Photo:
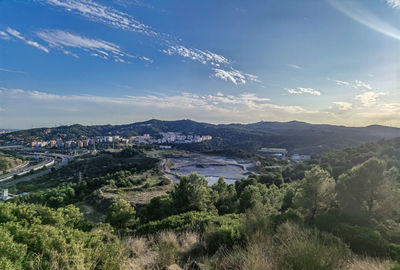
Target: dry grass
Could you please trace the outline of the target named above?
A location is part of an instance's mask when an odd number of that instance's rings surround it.
[[[220,251],[223,255],[218,258],[213,264],[214,269],[225,270],[274,270],[278,269],[278,262],[276,257],[274,253],[274,249],[272,239],[263,232],[256,232],[250,240],[246,248],[240,248],[238,247],[228,251]]]
[[[128,259],[125,263],[125,270],[143,270],[154,269],[159,270],[174,264],[180,265],[184,269],[191,269],[192,258],[213,270],[267,270],[290,269],[323,269],[346,270],[389,270],[393,263],[389,261],[366,257],[348,257],[347,252],[341,251],[343,247],[332,242],[325,242],[324,235],[318,234],[311,230],[304,229],[289,223],[281,224],[276,235],[272,236],[264,231],[254,231],[246,247],[237,247],[232,250],[219,250],[213,257],[209,257],[203,253],[191,257],[197,248],[204,246],[199,235],[193,232],[175,233],[170,231],[162,232],[153,237],[142,237],[130,238],[126,240],[126,250],[129,254]]]
[[[373,258],[367,257],[362,258],[358,257],[353,260],[346,265],[345,270],[389,270],[391,267],[391,262],[386,260],[381,260]]]
[[[125,263],[125,267],[127,270],[152,269],[162,269],[166,266],[174,264],[183,264],[180,260],[185,254],[189,253],[200,244],[200,238],[198,234],[190,232],[178,233],[168,231],[166,232],[162,232],[154,237],[147,238],[143,237],[130,238],[125,241],[126,251],[129,255],[129,259]]]
[[[129,259],[125,263],[125,268],[128,270],[137,270],[152,269],[157,257],[157,253],[151,246],[152,241],[143,237],[136,238],[130,238],[126,241],[125,246],[126,244],[126,250],[129,255]]]

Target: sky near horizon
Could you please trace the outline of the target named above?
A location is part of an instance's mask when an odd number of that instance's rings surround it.
[[[314,123],[324,123],[353,126],[376,124],[400,127],[400,0],[186,0],[4,0],[0,0],[0,128],[27,128],[68,124],[122,124],[154,118],[165,120],[188,119],[216,123],[299,120]]]

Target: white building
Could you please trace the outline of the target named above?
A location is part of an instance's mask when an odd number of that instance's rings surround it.
[[[8,193],[8,189],[3,189],[5,190],[0,190],[0,201],[6,201],[9,197]]]

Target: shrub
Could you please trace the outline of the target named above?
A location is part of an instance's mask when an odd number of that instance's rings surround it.
[[[219,248],[223,247],[229,249],[233,248],[235,246],[241,246],[246,243],[246,237],[243,233],[242,225],[239,223],[235,224],[225,224],[221,226],[217,227],[215,226],[211,226],[206,230],[205,234],[205,238],[207,250],[208,254],[214,254]]]
[[[154,234],[163,231],[170,230],[179,232],[180,231],[188,231],[186,230],[204,232],[208,225],[213,224],[216,226],[220,226],[223,224],[227,224],[231,222],[239,222],[240,216],[236,214],[230,214],[222,216],[207,212],[193,212],[189,212],[177,215],[170,216],[164,219],[157,221],[152,221],[148,223],[140,225],[136,230],[136,233],[140,235],[147,234]]]
[[[330,234],[320,232],[314,229],[306,229],[294,224],[285,223],[278,227],[277,234],[273,237],[277,243],[277,253],[280,257],[280,264],[283,269],[301,270],[305,269],[310,270],[318,270],[341,269],[349,258],[351,253],[345,244],[340,241],[340,239]]]

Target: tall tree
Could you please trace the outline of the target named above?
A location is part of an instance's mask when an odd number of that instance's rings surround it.
[[[349,217],[362,220],[371,220],[371,218],[380,219],[386,218],[398,209],[396,196],[398,192],[397,184],[395,182],[391,173],[385,172],[386,166],[385,161],[375,158],[371,158],[363,163],[354,167],[348,172],[340,176],[336,187],[339,205],[342,211]]]
[[[317,165],[310,170],[305,172],[305,178],[301,181],[300,186],[294,197],[294,206],[300,208],[310,222],[313,222],[316,215],[320,214],[322,211],[326,210],[331,207],[334,201],[335,197],[335,181],[330,175],[328,171],[324,170]]]
[[[175,187],[171,194],[173,201],[178,212],[182,213],[189,211],[200,211],[215,210],[215,206],[212,202],[212,198],[210,190],[208,186],[208,181],[204,177],[197,174],[197,173],[193,173],[188,176],[181,177],[180,181]]]

